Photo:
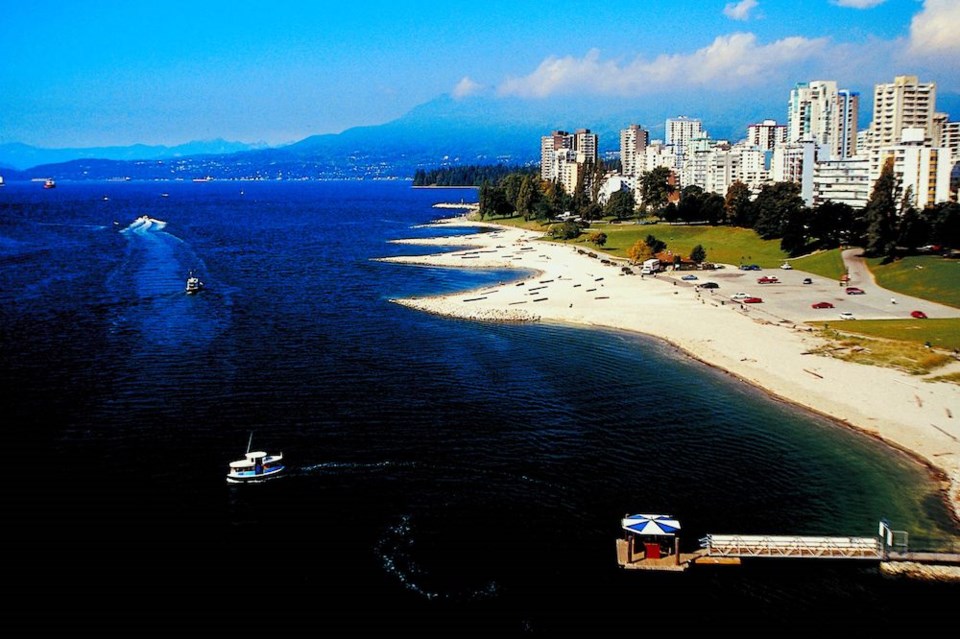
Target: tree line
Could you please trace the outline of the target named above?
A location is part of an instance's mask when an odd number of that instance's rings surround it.
[[[538,168],[516,167],[511,167],[501,164],[495,165],[470,165],[443,167],[431,170],[417,169],[413,177],[413,186],[479,186],[485,182],[497,184],[506,176],[512,174],[538,174]]]
[[[644,173],[638,180],[639,203],[631,190],[615,191],[602,206],[598,196],[606,169],[604,165],[585,165],[573,193],[567,194],[561,184],[541,180],[538,173],[531,171],[507,173],[497,180],[485,180],[480,184],[479,201],[481,214],[486,217],[522,216],[525,220],[551,221],[566,212],[581,219],[580,224],[566,220],[555,230],[559,237],[576,237],[591,220],[655,217],[669,223],[698,223],[752,228],[762,239],[780,239],[780,248],[790,256],[847,245],[864,246],[866,255],[892,258],[927,246],[960,247],[960,206],[955,202],[945,202],[920,210],[912,204],[915,199],[909,189],[903,190],[894,172],[892,159],[885,164],[864,208],[856,209],[845,203],[827,201],[815,207],[807,207],[800,193],[800,185],[792,182],[778,182],[765,185],[755,194],[742,182],[733,182],[725,196],[706,192],[699,186],[687,186],[679,192],[671,183],[671,171],[663,167]]]

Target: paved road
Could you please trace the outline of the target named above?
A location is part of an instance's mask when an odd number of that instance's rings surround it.
[[[840,312],[851,312],[856,319],[909,319],[912,311],[921,310],[931,318],[960,318],[960,309],[898,294],[878,286],[861,255],[862,249],[849,249],[842,253],[851,280],[847,285],[862,289],[863,295],[848,295],[842,282],[800,270],[766,269],[762,271],[741,271],[735,266],[728,265],[723,269],[711,272],[696,272],[698,280],[677,282],[691,287],[711,280],[719,285],[719,289],[701,289],[701,294],[710,296],[727,304],[742,304],[729,298],[739,291],[763,299],[763,303],[741,305],[747,312],[775,321],[786,320],[794,322],[822,321],[827,322],[840,321]],[[771,284],[758,284],[757,279],[764,276],[775,276],[781,281]],[[813,309],[811,305],[818,302],[828,302],[835,306],[831,309]],[[685,273],[667,273],[661,276],[679,279]],[[802,284],[805,278],[810,278],[811,284]]]

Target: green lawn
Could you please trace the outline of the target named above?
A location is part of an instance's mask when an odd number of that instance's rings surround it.
[[[913,256],[900,259],[885,265],[878,259],[867,259],[870,268],[880,286],[903,294],[921,298],[960,308],[960,260],[946,258],[935,256]]]
[[[567,242],[573,244],[585,244],[595,250],[626,259],[630,247],[652,235],[667,244],[667,250],[687,258],[698,243],[706,250],[706,261],[736,265],[743,263],[757,264],[765,268],[775,268],[784,262],[785,254],[779,247],[779,240],[761,240],[753,229],[700,225],[692,226],[660,224],[640,225],[632,223],[614,224],[607,222],[594,222],[581,237]],[[598,248],[587,242],[587,236],[600,231],[607,235],[606,245]],[[510,222],[514,225],[526,225]]]
[[[793,267],[797,269],[810,272],[819,275],[828,279],[838,280],[845,272],[840,248],[826,251],[822,251],[790,260],[788,260]]]
[[[851,320],[829,323],[830,328],[839,330],[843,332],[883,339],[914,343],[922,345],[928,342],[935,348],[952,351],[960,348],[960,319],[943,319],[918,320],[913,319],[891,320]],[[812,327],[823,328],[824,322],[808,322]]]

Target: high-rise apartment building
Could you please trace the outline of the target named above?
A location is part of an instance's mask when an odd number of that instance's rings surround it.
[[[902,133],[905,128],[922,128],[924,132],[924,143],[929,146],[939,144],[939,131],[935,131],[934,123],[936,96],[936,83],[919,83],[917,76],[895,76],[894,83],[875,84],[873,119],[870,129],[869,142],[871,150],[902,144]]]
[[[788,107],[788,142],[814,141],[818,147],[818,155],[827,158],[839,158],[848,157],[856,153],[857,127],[859,96],[856,92],[838,89],[835,81],[815,81],[798,83],[791,91]]]
[[[642,173],[644,164],[643,160],[649,140],[649,132],[636,124],[631,124],[628,128],[620,131],[620,148],[621,174],[626,177],[636,177]]]
[[[562,184],[568,193],[572,193],[580,175],[588,176],[593,173],[583,171],[583,165],[590,163],[596,164],[598,160],[598,136],[587,129],[579,129],[573,134],[558,129],[549,135],[541,137],[541,178]]]
[[[576,131],[574,135],[573,148],[577,155],[576,157],[578,164],[591,163],[596,164],[598,160],[598,136],[589,129],[583,128]]]
[[[838,159],[854,158],[858,153],[858,145],[859,93],[840,88],[838,92],[839,108],[839,126],[838,147],[834,155]]]
[[[678,168],[682,168],[684,155],[685,155],[687,146],[692,140],[700,138],[707,137],[707,133],[703,130],[701,120],[694,118],[689,118],[685,116],[680,116],[676,118],[671,118],[666,120],[665,134],[665,143],[673,147],[673,151],[677,158],[677,164]]]
[[[954,164],[960,163],[960,121],[953,122],[945,121],[940,128],[940,140],[939,147],[950,153],[951,162]]]
[[[556,181],[557,177],[557,157],[559,152],[565,149],[572,149],[573,145],[573,137],[568,132],[560,130],[555,130],[549,135],[541,136],[541,176],[542,180]]]
[[[786,125],[777,124],[775,120],[767,119],[762,122],[748,125],[747,136],[747,143],[752,146],[756,147],[762,151],[770,151],[777,146],[787,141],[787,129]]]

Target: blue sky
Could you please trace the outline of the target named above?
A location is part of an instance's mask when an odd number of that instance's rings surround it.
[[[745,0],[738,2],[702,0],[646,0],[575,3],[533,0],[352,2],[212,0],[148,2],[97,0],[33,3],[3,0],[0,22],[0,143],[21,142],[47,148],[174,143],[210,139],[281,144],[313,135],[391,121],[416,106],[446,93],[465,100],[473,95],[518,98],[535,103],[568,99],[667,100],[694,92],[708,101],[744,102],[761,95],[785,107],[769,116],[783,122],[790,87],[803,80],[836,80],[841,87],[860,91],[869,109],[873,84],[906,74],[937,83],[940,93],[960,93],[960,0]]]

